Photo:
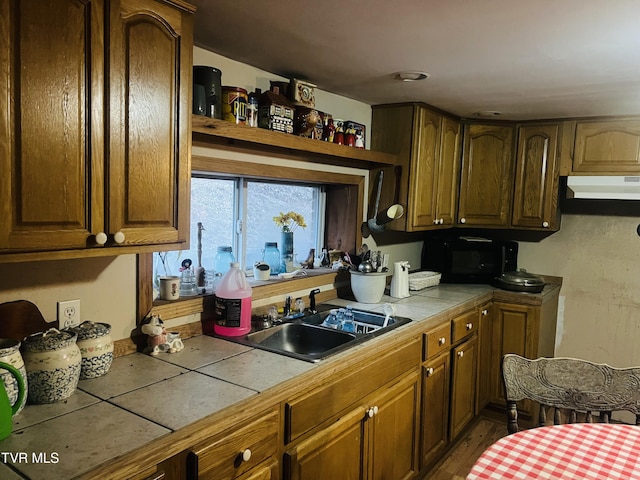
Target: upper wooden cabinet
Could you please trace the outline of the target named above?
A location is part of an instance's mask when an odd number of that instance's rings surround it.
[[[631,173],[636,174],[640,173],[640,119],[634,118],[605,120],[601,119],[587,120],[580,120],[573,122],[566,122],[571,128],[567,128],[568,144],[573,140],[573,156],[570,174],[601,174],[622,175]],[[576,131],[572,139],[572,131]]]
[[[188,242],[190,159],[190,97],[192,54],[192,11],[187,5],[155,0],[86,1],[58,0],[42,3],[0,0],[0,33],[4,47],[0,52],[0,67],[6,74],[0,77],[0,89],[7,93],[0,98],[0,170],[6,173],[0,178],[0,262],[10,259],[48,258],[39,252],[65,251],[71,256],[112,255],[140,250],[140,246],[152,245],[153,250],[175,249]],[[29,255],[6,255],[18,252],[33,252]],[[52,258],[65,258],[64,252]]]
[[[406,209],[406,215],[386,226],[390,230],[418,231],[453,225],[455,213],[460,164],[459,147],[460,124],[453,119],[419,104],[374,105],[372,115],[372,149],[397,155],[398,165],[394,168],[384,168],[383,189],[380,198],[380,208],[385,208],[395,203],[401,203]],[[375,199],[377,191],[379,170],[372,170],[370,176],[370,199]],[[369,217],[373,216],[373,202],[370,203]]]
[[[514,189],[511,224],[514,227],[538,229],[559,230],[560,214],[558,206],[559,176],[558,148],[559,128],[558,122],[548,124],[530,124],[518,126],[518,134]]]
[[[468,226],[508,227],[511,220],[511,206],[514,165],[513,148],[515,127],[508,125],[489,125],[469,124],[464,129],[462,167],[458,211],[458,224]]]

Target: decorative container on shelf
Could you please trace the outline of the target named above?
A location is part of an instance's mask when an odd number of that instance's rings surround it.
[[[27,374],[23,358],[20,352],[20,342],[12,339],[0,339],[0,362],[6,363],[12,366],[19,371],[22,376],[24,387],[24,396],[15,414],[19,413],[24,407],[26,403],[28,390]],[[19,396],[18,380],[7,370],[0,368],[0,377],[3,381],[10,403],[13,407]]]
[[[295,110],[286,97],[280,94],[279,87],[274,86],[272,91],[268,91],[262,94],[259,100],[258,125],[260,128],[292,134],[294,129],[294,122]]]
[[[29,387],[28,398],[28,403],[39,404],[53,403],[67,398],[73,394],[77,387],[81,370],[81,352],[76,343],[77,339],[77,333],[68,331],[61,331],[53,328],[43,332],[37,333],[24,338],[24,359]]]
[[[113,361],[113,357],[114,345],[110,334],[111,328],[110,324],[86,321],[79,325],[70,329],[77,334],[77,345],[81,353],[81,368],[80,379],[97,378],[107,373]]]
[[[293,250],[294,233],[290,231],[286,231],[281,233],[281,244],[282,248],[281,257],[282,258],[280,272],[290,272],[294,269],[293,265],[294,255]]]

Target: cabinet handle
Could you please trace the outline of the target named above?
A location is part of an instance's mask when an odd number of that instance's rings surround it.
[[[548,228],[549,226],[549,222],[545,221],[542,224],[542,225],[544,228]]]
[[[99,232],[96,236],[95,239],[97,244],[99,245],[103,245],[106,243],[107,239],[107,235],[103,232]]]
[[[460,219],[460,223],[465,224],[466,222],[466,217],[465,219],[464,217]]]
[[[457,351],[457,355],[460,359],[461,358],[464,356],[464,351],[459,351],[458,353]]]
[[[248,462],[251,459],[252,453],[250,449],[245,449],[242,453],[241,457],[244,462]]]
[[[488,310],[487,309],[483,309],[481,312],[482,315],[485,316],[488,314]]]
[[[445,344],[446,342],[446,338],[444,337],[440,337],[438,341],[438,344],[441,346]]]
[[[431,367],[430,367],[426,369],[426,376],[428,377],[432,375],[433,375],[434,371],[435,370]]]
[[[471,330],[473,327],[473,323],[470,322],[466,324],[466,328],[467,330]]]
[[[125,236],[123,232],[119,231],[114,234],[114,240],[117,244],[121,244],[124,242],[125,238]]]
[[[374,417],[378,412],[378,406],[370,407],[367,413],[370,418]]]

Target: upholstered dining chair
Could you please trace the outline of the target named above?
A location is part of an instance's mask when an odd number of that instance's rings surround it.
[[[636,417],[635,425],[640,425],[640,367],[618,368],[573,358],[540,358],[532,360],[513,354],[507,354],[503,357],[502,368],[507,405],[507,427],[509,434],[519,431],[516,402],[528,399],[540,405],[537,426],[547,425],[546,410],[552,408],[554,412],[553,424],[572,423],[578,421],[593,422],[592,413],[598,412],[600,422],[609,423],[613,411],[631,411]]]

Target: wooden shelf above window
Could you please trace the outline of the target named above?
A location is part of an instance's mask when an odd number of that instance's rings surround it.
[[[238,146],[263,153],[269,151],[291,155],[305,161],[358,168],[369,169],[387,166],[392,166],[396,164],[396,155],[350,147],[268,130],[241,125],[198,115],[192,115],[192,129],[194,143],[230,145]]]

